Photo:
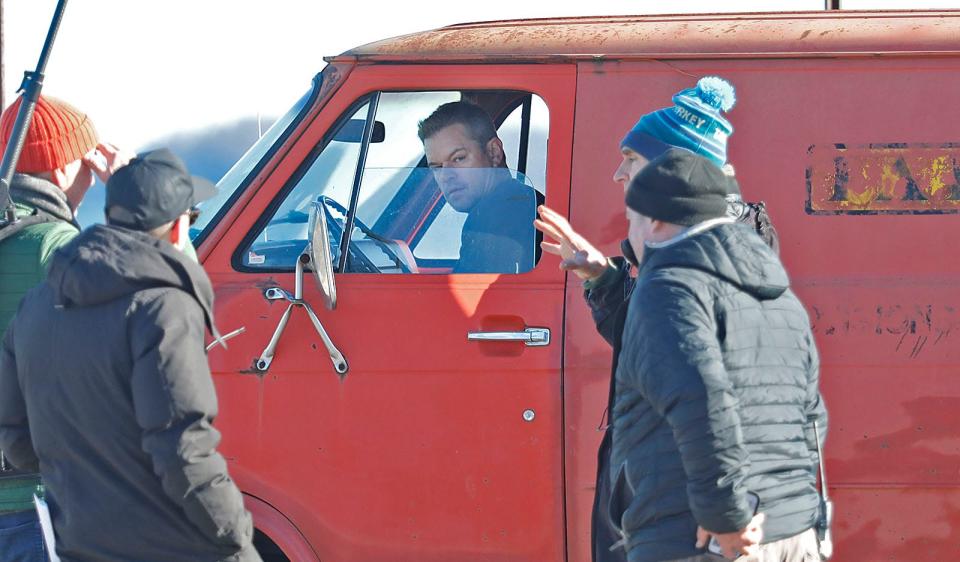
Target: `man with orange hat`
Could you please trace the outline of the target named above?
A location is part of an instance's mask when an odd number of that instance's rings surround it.
[[[70,105],[51,97],[41,96],[38,100],[10,188],[18,219],[33,217],[0,227],[0,340],[15,313],[24,294],[44,279],[50,259],[55,250],[67,244],[81,231],[74,215],[88,189],[94,184],[94,174],[105,182],[115,170],[124,165],[131,156],[111,145],[99,142],[94,125],[86,115]],[[5,561],[21,561],[46,560],[32,498],[35,493],[43,494],[38,475],[14,471],[0,454],[0,551]],[[22,99],[18,98],[0,115],[0,152],[6,149]]]

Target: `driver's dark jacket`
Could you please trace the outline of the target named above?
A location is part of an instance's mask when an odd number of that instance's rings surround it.
[[[635,287],[624,293],[623,269],[613,274],[622,280],[604,283],[604,290],[592,290],[588,296],[601,332],[612,341],[620,340],[611,417],[613,426],[600,459],[610,480],[597,485],[607,489],[595,514],[595,539],[604,542],[603,527],[596,528],[597,517],[602,517],[619,531],[629,562],[679,559],[703,553],[694,547],[697,524],[721,533],[743,528],[750,516],[744,492],[753,491],[761,497],[760,511],[766,512],[765,543],[797,535],[814,525],[819,501],[815,487],[816,446],[811,427],[815,419],[825,431],[826,413],[818,391],[818,362],[806,312],[789,289],[787,277],[775,254],[746,226],[728,223],[664,248],[646,250]],[[603,561],[610,544],[596,544],[595,557]],[[630,301],[625,318],[622,314],[627,295]]]
[[[0,446],[18,468],[41,470],[50,503],[59,556],[65,561],[211,562],[222,560],[260,561],[252,543],[252,519],[217,447],[221,434],[211,425],[217,413],[217,401],[204,348],[205,326],[215,333],[212,318],[213,290],[202,268],[166,242],[123,228],[100,225],[89,228],[54,255],[46,281],[26,294],[0,348]]]
[[[506,179],[497,184],[492,191],[475,204],[469,211],[462,230],[459,260],[454,269],[454,273],[523,273],[533,268],[536,257],[537,237],[533,222],[536,216],[536,207],[538,203],[538,193],[533,188],[511,178],[505,170]]]

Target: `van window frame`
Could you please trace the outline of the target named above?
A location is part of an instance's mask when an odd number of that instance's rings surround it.
[[[465,88],[432,89],[380,89],[371,91],[357,98],[324,133],[320,142],[315,145],[267,205],[233,251],[230,262],[233,269],[241,273],[292,273],[296,264],[285,267],[251,267],[244,264],[243,259],[244,250],[249,247],[313,164],[318,156],[324,151],[340,129],[363,105],[370,104],[365,122],[357,169],[355,173],[347,219],[350,228],[344,228],[339,245],[341,259],[333,265],[334,273],[343,273],[346,262],[351,230],[358,207],[359,191],[376,116],[376,109],[381,93],[408,93],[445,91],[461,93],[476,91],[489,91],[484,89]],[[520,146],[516,171],[526,174],[532,117],[532,106],[533,96],[541,97],[533,90],[521,89],[503,89],[504,93],[510,91],[522,94],[519,103],[504,106],[500,114],[493,118],[495,127],[499,128],[503,123],[517,108],[521,106]],[[293,127],[291,126],[243,182],[248,183],[276,151]],[[311,102],[320,90],[321,78],[319,74],[315,78],[314,93],[311,97]],[[442,209],[442,204],[428,212],[428,219],[434,219]],[[291,125],[303,119],[302,111]],[[243,185],[237,190],[238,194],[248,186]],[[424,231],[416,237],[417,242],[423,237]],[[311,106],[309,101],[304,110]],[[425,162],[425,155],[420,162]]]
[[[231,255],[231,266],[235,271],[245,273],[290,273],[294,271],[296,263],[292,263],[289,267],[276,268],[264,267],[249,267],[243,263],[243,257],[244,249],[251,245],[257,236],[266,226],[290,193],[299,183],[318,157],[334,139],[335,135],[346,122],[364,105],[369,103],[373,95],[380,92],[371,92],[360,97],[351,104],[324,133],[322,140],[313,147],[295,171],[277,192],[268,205],[264,207],[259,216],[241,240]],[[351,191],[351,199],[354,197]]]

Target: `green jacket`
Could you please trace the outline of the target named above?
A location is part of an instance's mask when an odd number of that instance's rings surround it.
[[[53,253],[78,235],[79,229],[65,196],[59,188],[48,181],[27,175],[16,174],[11,185],[11,194],[16,207],[18,216],[23,217],[36,213],[42,213],[54,218],[53,221],[29,226],[0,243],[0,342],[21,301],[26,292],[44,280]],[[33,493],[42,493],[39,478],[33,474],[21,477],[0,479],[0,513],[33,509],[32,499]]]

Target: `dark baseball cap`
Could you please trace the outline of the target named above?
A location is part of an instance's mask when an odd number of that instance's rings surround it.
[[[108,223],[140,231],[148,231],[174,220],[200,202],[216,195],[216,186],[206,179],[190,175],[182,161],[167,149],[158,149],[140,155],[115,172],[107,182],[106,189],[105,215]]]

